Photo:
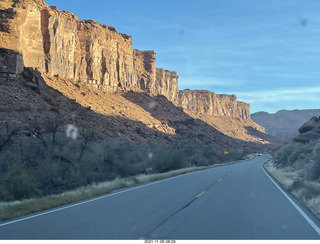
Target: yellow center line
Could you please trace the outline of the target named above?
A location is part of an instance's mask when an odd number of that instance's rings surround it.
[[[206,192],[204,191],[201,192],[201,193],[196,196],[196,198],[198,198]]]

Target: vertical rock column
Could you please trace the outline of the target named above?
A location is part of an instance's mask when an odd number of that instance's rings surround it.
[[[161,94],[167,97],[168,100],[173,102],[176,100],[178,92],[178,76],[176,72],[174,71],[165,70],[161,68],[157,68],[156,71],[156,76],[155,91],[157,94]]]
[[[136,86],[137,86],[143,90],[153,93],[157,92],[156,91],[156,64],[155,66],[156,58],[156,53],[153,51],[142,51],[134,49],[133,51],[133,55],[134,59],[133,60],[134,72],[134,77]]]

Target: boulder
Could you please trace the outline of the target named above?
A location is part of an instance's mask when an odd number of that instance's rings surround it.
[[[294,139],[295,142],[306,143],[316,140],[320,138],[320,116],[319,118],[314,116],[302,126],[299,129],[300,134],[296,137]]]

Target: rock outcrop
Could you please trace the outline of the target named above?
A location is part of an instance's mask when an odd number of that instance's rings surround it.
[[[19,1],[7,1],[1,4],[1,19],[2,25],[1,40],[0,48],[5,48],[17,51],[23,55],[26,66],[36,68],[43,73],[53,76],[57,76],[66,79],[90,83],[98,87],[113,91],[120,87],[132,86],[136,85],[133,73],[133,57],[132,38],[124,34],[118,33],[115,28],[100,24],[92,20],[80,20],[72,13],[65,11],[60,11],[53,7],[49,7],[41,1],[23,0]]]
[[[166,96],[168,100],[185,109],[195,112],[213,116],[227,116],[244,120],[250,119],[250,109],[248,104],[236,101],[236,95],[218,95],[208,91],[178,91],[178,76],[176,72],[157,68],[155,64],[157,54],[153,51],[142,51],[133,49],[131,36],[120,33],[113,27],[104,25],[92,20],[82,20],[70,12],[58,10],[55,6],[50,7],[42,0],[5,0],[0,2],[0,47],[9,50],[13,50],[22,54],[26,66],[34,68],[47,75],[78,82],[88,83],[99,89],[107,91],[128,90],[135,87],[154,95],[160,94]]]
[[[178,76],[176,72],[174,71],[165,70],[161,68],[157,68],[156,71],[156,78],[155,93],[163,95],[167,97],[169,101],[173,101],[174,102],[176,101],[179,90],[178,89]]]
[[[134,84],[140,88],[151,93],[155,93],[156,92],[155,88],[156,78],[156,53],[153,51],[142,51],[134,49],[133,52],[134,59],[133,60],[135,80],[137,82]]]
[[[302,125],[299,129],[299,135],[294,138],[295,143],[296,142],[307,143],[320,139],[320,117],[318,117],[314,116],[308,121]]]
[[[213,116],[226,116],[245,120],[250,119],[250,105],[242,102],[238,102],[235,95],[222,95],[216,94],[212,92],[204,90],[190,90],[186,89],[188,90],[179,91],[176,101],[175,100],[176,105],[188,110],[198,113]]]

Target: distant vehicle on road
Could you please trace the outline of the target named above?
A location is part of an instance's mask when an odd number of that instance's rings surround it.
[[[261,153],[258,153],[257,156],[261,156]]]

